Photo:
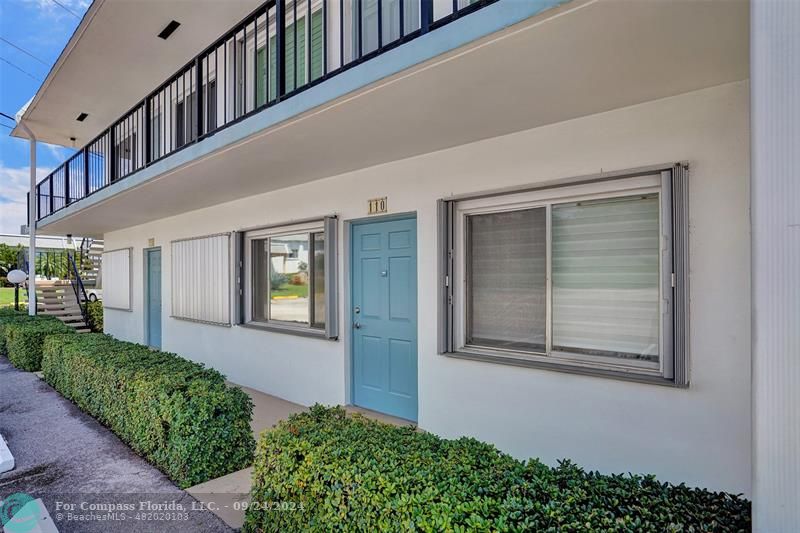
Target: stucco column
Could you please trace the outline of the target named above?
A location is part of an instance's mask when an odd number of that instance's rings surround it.
[[[752,169],[751,175],[753,316],[753,473],[754,531],[774,533],[800,531],[800,3],[796,0],[753,0],[751,4],[751,127]]]
[[[36,195],[37,162],[36,158],[37,154],[37,140],[34,134],[22,119],[22,115],[24,111],[20,111],[15,118],[16,122],[28,135],[30,151],[30,165],[29,172],[30,184],[28,217],[29,246],[28,253],[28,314],[32,316],[37,314],[37,307],[35,282],[36,272],[35,266],[36,252],[36,223],[38,216],[38,199]]]

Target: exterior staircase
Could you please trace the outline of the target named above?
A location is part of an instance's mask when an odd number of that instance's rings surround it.
[[[90,329],[86,323],[70,280],[36,280],[36,288],[37,310],[38,314],[54,316],[80,333],[90,332]]]
[[[80,275],[85,287],[98,288],[102,287],[102,282],[100,278],[102,255],[104,250],[104,241],[101,239],[84,239],[80,245],[82,259],[80,267],[81,271]]]

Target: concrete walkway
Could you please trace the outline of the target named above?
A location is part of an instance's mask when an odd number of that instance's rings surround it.
[[[197,499],[205,504],[232,528],[239,528],[243,525],[245,513],[242,509],[249,500],[252,474],[252,468],[248,468],[192,487],[186,490]],[[254,404],[253,418],[251,424],[254,435],[257,440],[263,430],[271,428],[281,420],[288,418],[292,414],[305,411],[306,407],[261,392],[244,386],[238,386],[250,396]],[[391,424],[400,426],[413,424],[408,421],[354,406],[345,406],[347,412],[356,413]]]
[[[16,493],[25,493],[34,498],[41,498],[60,532],[228,532],[232,529],[211,512],[202,508],[193,497],[178,488],[163,474],[137,455],[106,428],[80,410],[32,373],[17,370],[4,358],[0,356],[0,432],[6,439],[16,461],[15,469],[0,475],[0,501]],[[134,509],[114,513],[103,510],[118,504],[127,504]]]

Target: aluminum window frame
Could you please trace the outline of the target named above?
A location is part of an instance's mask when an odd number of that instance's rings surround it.
[[[237,319],[240,326],[332,340],[338,340],[338,299],[337,276],[338,247],[337,243],[338,219],[334,216],[322,218],[237,231],[237,249],[234,254],[235,260],[238,264],[235,293],[237,297]],[[309,254],[315,249],[311,243],[314,235],[320,233],[324,234],[325,273],[325,314],[323,327],[315,327],[312,322],[314,299],[310,291],[313,285],[311,278],[313,257],[309,257],[309,321],[305,324],[301,324],[267,318],[266,320],[255,319],[253,311],[254,283],[253,256],[253,245],[255,241],[268,240],[276,237],[305,234],[309,237]]]
[[[534,367],[682,387],[688,387],[688,258],[688,189],[687,185],[688,168],[684,163],[626,171],[610,175],[576,178],[557,184],[534,188],[498,191],[439,201],[439,333],[438,352],[443,355],[498,363]],[[659,362],[657,366],[642,361],[605,358],[552,351],[552,206],[567,202],[632,196],[658,193],[660,254],[659,275]],[[467,247],[466,216],[487,213],[539,208],[546,208],[546,348],[544,353],[471,345],[466,343],[467,301],[466,255]]]

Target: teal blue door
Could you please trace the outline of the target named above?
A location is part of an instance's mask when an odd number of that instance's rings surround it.
[[[351,237],[352,263],[353,387],[353,403],[365,408],[411,420],[417,421],[417,295],[416,218],[353,224]]]
[[[147,290],[146,295],[147,317],[146,327],[147,335],[147,344],[152,347],[161,348],[161,253],[160,249],[145,250],[146,256],[146,284]]]

